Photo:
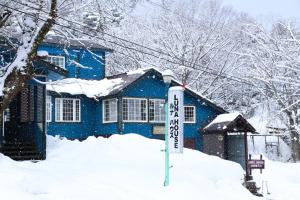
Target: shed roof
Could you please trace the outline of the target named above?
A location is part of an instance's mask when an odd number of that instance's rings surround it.
[[[227,113],[218,115],[216,118],[205,127],[203,129],[204,133],[216,133],[235,132],[255,132],[255,128],[239,113],[237,112],[233,112],[235,113]]]

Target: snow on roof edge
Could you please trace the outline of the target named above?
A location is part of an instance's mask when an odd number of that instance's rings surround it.
[[[65,93],[73,95],[84,95],[88,97],[89,98],[97,98],[108,95],[111,91],[118,88],[122,86],[123,80],[120,78],[112,79],[92,80],[88,80],[72,78],[67,78],[65,79],[59,80],[48,83],[46,87],[48,91],[53,91],[59,93]]]

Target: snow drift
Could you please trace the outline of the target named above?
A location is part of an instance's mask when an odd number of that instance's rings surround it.
[[[240,200],[255,199],[241,184],[244,172],[240,166],[233,162],[223,160],[217,157],[207,155],[197,151],[185,149],[184,154],[178,155],[172,154],[170,162],[172,166],[170,173],[170,187],[163,187],[164,175],[164,154],[162,150],[165,142],[146,138],[133,134],[127,135],[115,135],[107,139],[91,137],[82,142],[76,141],[62,140],[52,137],[48,137],[48,144],[47,160],[34,163],[29,161],[17,162],[0,154],[0,189],[1,199],[8,200],[30,200],[34,199],[61,200],[93,200],[97,199],[114,200],[130,200],[195,199],[215,200],[220,199]]]

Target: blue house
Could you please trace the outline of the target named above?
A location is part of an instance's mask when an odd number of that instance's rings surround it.
[[[44,159],[45,155],[45,134],[73,139],[83,140],[90,136],[97,136],[108,137],[114,134],[121,134],[136,133],[149,138],[164,139],[164,106],[167,89],[162,77],[162,73],[153,68],[141,69],[112,76],[105,76],[105,58],[112,50],[85,40],[70,40],[66,41],[62,38],[55,36],[49,36],[40,47],[38,53],[40,60],[35,66],[40,78],[47,82],[47,91],[44,96],[44,112],[35,101],[36,109],[31,110],[36,117],[40,113],[45,113],[39,118],[40,124],[35,125],[40,128],[40,132],[32,135],[43,135],[35,140],[35,144],[40,148]],[[227,112],[191,89],[186,88],[184,92],[184,146],[190,148],[203,151],[203,128],[219,115]],[[3,130],[3,136],[0,140],[0,146],[9,138]],[[170,86],[176,86],[181,85],[173,79]],[[41,84],[41,82],[32,80],[29,84]],[[12,113],[13,103],[7,113]],[[22,136],[22,140],[17,141],[23,141],[26,136]],[[15,122],[21,122],[17,118]]]
[[[84,80],[69,78],[56,81],[47,86],[49,96],[48,99],[51,103],[46,104],[53,107],[47,109],[48,113],[48,135],[59,135],[71,139],[84,139],[90,136],[103,136],[107,137],[113,134],[118,134],[137,133],[149,138],[163,139],[164,130],[163,132],[165,118],[163,105],[165,101],[166,89],[161,72],[154,69],[144,69],[107,77],[99,81],[89,80]],[[185,124],[184,129],[186,146],[191,148],[200,150],[202,149],[201,130],[207,123],[218,115],[225,112],[224,110],[190,89],[186,89],[184,93],[185,115]],[[171,86],[179,85],[179,83],[172,81]]]
[[[40,51],[47,51],[47,60],[66,70],[68,74],[63,76],[53,73],[48,76],[48,80],[52,81],[47,87],[48,90],[46,115],[47,119],[47,134],[52,135],[58,135],[71,139],[78,139],[82,140],[90,136],[101,136],[108,137],[113,134],[118,134],[137,133],[149,138],[163,139],[164,121],[164,111],[163,106],[166,94],[166,87],[160,72],[154,69],[147,69],[134,71],[106,77],[105,74],[105,54],[111,52],[111,50],[89,43],[90,46],[87,51],[81,44],[76,41],[68,46],[67,53],[55,42],[50,43],[49,39],[41,46]],[[185,124],[184,128],[185,138],[185,145],[190,148],[201,150],[202,148],[201,129],[219,114],[227,112],[213,103],[212,102],[193,91],[187,88],[184,95],[185,113]],[[171,86],[179,85],[177,81],[172,81]]]

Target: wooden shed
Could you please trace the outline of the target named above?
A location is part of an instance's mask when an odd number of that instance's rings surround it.
[[[224,159],[233,161],[239,163],[243,168],[247,170],[245,167],[247,162],[248,153],[247,136],[247,132],[255,133],[255,128],[240,114],[236,112],[234,113],[228,113],[219,115],[203,129],[203,152],[212,155],[218,156]]]

